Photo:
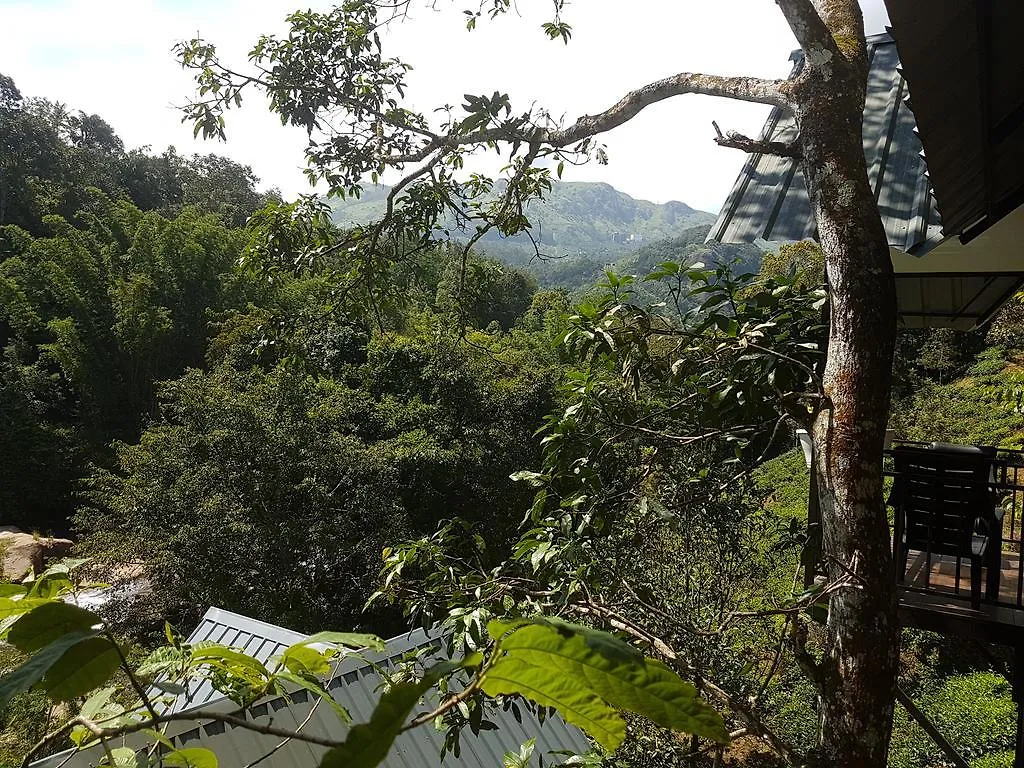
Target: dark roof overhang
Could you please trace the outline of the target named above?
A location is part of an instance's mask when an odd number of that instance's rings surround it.
[[[1019,0],[928,0],[885,0],[904,75],[913,95],[912,106],[946,236],[957,236],[966,243],[1024,204],[1024,53],[1021,48],[1024,31],[1024,3]]]

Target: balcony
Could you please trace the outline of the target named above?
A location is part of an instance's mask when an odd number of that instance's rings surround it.
[[[1024,451],[996,448],[990,482],[996,504],[1003,509],[1002,528],[988,546],[998,546],[1000,569],[998,584],[992,590],[983,590],[981,604],[977,609],[971,607],[971,566],[969,558],[960,558],[910,549],[904,581],[899,585],[900,614],[906,624],[949,634],[969,634],[984,640],[1005,644],[1016,644],[1024,639],[1024,561],[1021,556],[1021,543],[1024,526]],[[886,450],[885,474],[890,477],[894,475],[891,450]],[[897,444],[923,447],[928,444],[897,440]]]

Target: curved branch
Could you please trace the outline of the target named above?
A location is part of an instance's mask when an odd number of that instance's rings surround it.
[[[707,95],[783,107],[790,106],[782,88],[786,81],[746,77],[731,77],[694,73],[680,73],[646,85],[627,94],[613,106],[598,115],[580,117],[573,126],[563,130],[544,131],[541,138],[546,143],[556,147],[564,147],[594,135],[608,131],[627,122],[648,106],[672,97],[687,94]]]
[[[387,157],[384,161],[393,165],[421,161],[438,149],[500,141],[527,141],[532,144],[563,148],[617,127],[629,121],[649,106],[672,97],[687,94],[707,95],[788,108],[789,102],[785,94],[785,80],[774,80],[751,77],[731,77],[694,73],[680,73],[643,86],[628,93],[610,108],[596,115],[583,115],[569,128],[554,130],[536,128],[524,131],[521,123],[514,126],[498,126],[462,135],[451,135],[430,140],[417,152]]]

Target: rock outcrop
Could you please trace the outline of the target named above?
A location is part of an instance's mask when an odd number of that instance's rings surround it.
[[[3,579],[12,581],[21,579],[33,570],[39,574],[48,563],[66,556],[74,543],[67,539],[43,537],[25,533],[16,528],[5,527],[0,529],[0,563]]]

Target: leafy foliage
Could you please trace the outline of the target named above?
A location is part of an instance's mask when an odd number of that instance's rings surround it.
[[[197,768],[217,767],[217,756],[205,747],[179,747],[153,727],[174,718],[218,719],[201,709],[184,716],[163,713],[175,694],[144,693],[137,677],[160,675],[158,689],[181,692],[188,681],[207,681],[243,707],[270,697],[287,695],[287,686],[302,683],[306,690],[340,708],[322,682],[351,648],[384,646],[376,636],[321,632],[289,647],[267,666],[237,649],[215,643],[187,644],[168,630],[169,645],[155,651],[135,672],[129,669],[123,653],[98,616],[59,600],[77,589],[71,580],[50,598],[32,599],[45,573],[8,599],[9,614],[0,635],[33,652],[20,666],[0,677],[0,706],[14,695],[38,684],[55,701],[69,701],[94,692],[60,734],[69,729],[76,748],[102,748],[109,765],[167,765]],[[612,707],[649,714],[664,724],[690,729],[723,742],[729,740],[719,715],[696,697],[696,689],[665,668],[610,635],[560,622],[538,619],[513,625],[493,624],[487,656],[472,652],[459,661],[437,663],[416,679],[394,682],[381,696],[369,721],[352,727],[342,740],[325,737],[330,747],[319,765],[372,768],[384,760],[399,733],[429,723],[480,690],[491,696],[520,696],[547,699],[546,691],[560,690],[570,695],[544,701],[557,706],[568,718],[576,720],[580,705],[604,708],[605,718],[618,719]],[[129,675],[139,699],[126,708],[111,702],[112,687],[104,687],[120,667]],[[445,699],[434,712],[409,718],[426,691],[459,675],[469,677],[455,689],[445,682]],[[120,735],[144,736],[166,754],[140,747],[114,747]],[[603,732],[590,722],[591,733],[612,749],[621,739],[621,733]],[[261,732],[261,725],[234,718],[232,725]],[[566,675],[566,663],[588,674]],[[70,575],[74,566],[66,565],[53,573]]]

